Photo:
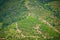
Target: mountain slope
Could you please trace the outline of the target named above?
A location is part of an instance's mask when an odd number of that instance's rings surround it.
[[[56,1],[52,0],[54,1],[50,0],[52,1],[48,0],[43,1],[45,0],[11,0],[13,1],[9,0],[10,1],[5,0],[7,1],[1,5],[0,9],[1,9],[0,14],[1,12],[0,19],[0,31],[1,29],[0,34],[0,39],[4,40],[2,39],[7,40],[57,40],[58,37],[58,40],[60,40],[59,36],[60,38],[60,17],[59,19],[60,15],[59,12],[60,14],[59,9],[59,3],[60,2]],[[1,1],[0,3],[1,4]]]

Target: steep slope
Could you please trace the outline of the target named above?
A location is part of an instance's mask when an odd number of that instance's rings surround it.
[[[1,5],[0,9],[1,9],[0,14],[1,12],[0,19],[0,31],[1,29],[0,34],[0,39],[9,40],[57,40],[58,37],[58,40],[60,40],[59,36],[60,38],[60,17],[59,19],[60,15],[59,12],[60,14],[59,7],[59,2],[57,1],[52,0],[54,1],[51,0],[44,0],[46,1],[42,0],[11,0],[13,1],[9,0],[10,1],[5,0],[7,1],[5,3]],[[0,3],[1,4],[1,1]]]
[[[19,39],[24,40],[37,40],[35,39],[40,40],[44,40],[48,39],[53,38],[59,35],[58,33],[60,32],[56,32],[54,29],[50,28],[50,26],[49,26],[43,22],[39,20],[36,18],[29,16],[28,17],[28,18],[22,20],[14,23],[8,26],[7,29],[5,27],[4,29],[7,36],[5,36],[6,40],[9,39],[7,40],[12,40],[10,39],[14,40],[18,40]],[[17,38],[17,39],[13,39],[16,38]],[[28,22],[29,22],[29,23],[28,24]],[[13,34],[13,35],[12,36],[12,34]]]

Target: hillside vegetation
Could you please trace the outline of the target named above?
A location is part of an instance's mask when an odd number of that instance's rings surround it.
[[[5,0],[7,1],[1,0],[0,3],[0,40],[60,40],[60,10],[59,6],[60,8],[60,2],[59,4],[60,0]]]

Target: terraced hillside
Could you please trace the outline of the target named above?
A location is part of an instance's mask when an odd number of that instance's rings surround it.
[[[1,0],[0,3],[0,40],[60,40],[60,7],[59,9],[60,5],[59,3],[60,1],[58,0],[5,0],[7,1]]]

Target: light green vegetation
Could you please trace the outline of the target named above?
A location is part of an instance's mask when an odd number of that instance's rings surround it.
[[[44,23],[42,21],[38,20],[38,19],[31,16],[28,16],[28,18],[21,20],[17,22],[18,25],[17,26],[18,26],[18,29],[21,30],[21,33],[17,32],[17,28],[16,28],[16,22],[13,23],[7,27],[7,29],[5,27],[4,29],[6,33],[6,40],[11,40],[12,39],[12,40],[16,40],[19,39],[20,40],[21,39],[21,40],[35,40],[38,39],[38,40],[45,40],[45,39],[50,39],[50,38],[53,38],[53,37],[58,36],[58,33],[56,32],[52,29],[49,26]],[[35,29],[33,29],[39,26],[39,29],[38,30],[43,32],[43,34],[41,34]],[[24,38],[21,36],[21,33],[23,34],[24,36],[36,36],[35,38],[34,37],[26,37]],[[45,38],[42,36],[43,35],[47,37]],[[16,38],[16,39],[13,39]],[[37,36],[39,36],[37,37]],[[40,25],[40,26],[39,25]],[[38,37],[39,37],[39,38]]]

